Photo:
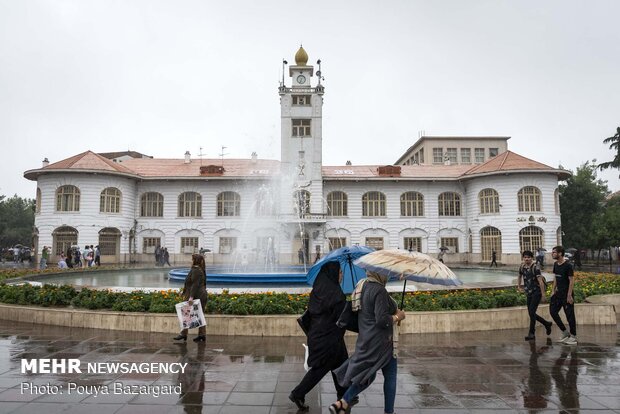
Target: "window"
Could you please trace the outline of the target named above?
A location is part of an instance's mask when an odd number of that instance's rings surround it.
[[[443,162],[443,148],[433,148],[433,163],[438,164],[444,163]]]
[[[222,254],[230,254],[234,252],[237,246],[237,238],[235,237],[220,237],[219,240],[219,253]]]
[[[518,206],[519,212],[541,212],[541,194],[540,190],[536,187],[532,186],[527,186],[520,189],[518,193]]]
[[[424,149],[420,149],[419,154],[419,160],[420,164],[424,164]]]
[[[311,136],[311,119],[292,119],[292,137],[302,137]]]
[[[501,258],[501,232],[495,227],[488,226],[483,228],[480,232],[481,246],[481,256],[483,261],[492,261],[492,252],[495,251],[498,258]]]
[[[195,192],[185,192],[180,194],[178,198],[178,217],[201,217],[202,213],[202,198],[200,194]]]
[[[422,245],[421,238],[419,237],[404,237],[403,242],[404,249],[410,251],[421,252]]]
[[[386,215],[386,198],[384,194],[379,192],[374,191],[365,193],[362,197],[362,217],[375,217],[380,216],[382,217]]]
[[[534,252],[539,248],[543,248],[543,231],[541,228],[534,226],[529,226],[520,230],[519,234],[520,246],[520,252],[527,250]]]
[[[347,216],[348,212],[348,198],[345,192],[338,191],[332,191],[327,196],[327,216]]]
[[[293,193],[294,201],[294,208],[296,209],[298,217],[301,218],[305,217],[308,214],[310,214],[310,196],[311,196],[309,192],[305,190],[301,190]]]
[[[140,217],[163,217],[163,206],[164,198],[162,194],[155,192],[144,193],[141,197],[140,212]]]
[[[62,253],[64,253],[74,245],[77,245],[78,241],[78,232],[75,228],[67,226],[63,226],[54,230],[52,234],[53,238],[53,251],[56,256],[58,256]]]
[[[457,157],[457,148],[447,148],[446,154],[446,158],[450,161],[451,164],[455,164],[458,162]]]
[[[223,192],[217,195],[217,216],[240,216],[240,195],[235,192]]]
[[[438,206],[439,216],[461,216],[461,199],[459,194],[452,192],[447,192],[439,195],[438,200]]]
[[[157,246],[161,246],[161,238],[159,237],[144,237],[143,240],[143,253],[146,254],[150,254],[154,253]]]
[[[365,245],[372,248],[376,250],[382,250],[384,247],[384,241],[383,237],[366,237],[365,240]]]
[[[115,256],[119,252],[121,232],[116,228],[104,228],[99,231],[99,239],[98,243],[100,250],[100,254],[103,256]]]
[[[560,215],[560,205],[559,194],[559,190],[557,187],[554,192],[554,197],[555,211],[556,215]]]
[[[35,213],[40,213],[41,209],[41,192],[40,188],[37,188],[36,193],[36,200],[35,209]]]
[[[561,226],[557,228],[556,235],[556,245],[561,246],[562,244],[562,233]],[[575,253],[578,254],[580,253]]]
[[[491,158],[497,156],[499,152],[498,148],[489,148],[489,158]]]
[[[311,96],[309,95],[293,95],[292,98],[292,104],[296,106],[309,106],[311,103]]]
[[[499,197],[497,191],[493,189],[487,188],[489,189],[483,189],[479,194],[480,214],[494,214],[499,213]]]
[[[100,195],[100,212],[105,213],[120,213],[120,207],[121,193],[119,189],[112,187],[108,187],[103,190]]]
[[[189,254],[198,253],[199,239],[198,237],[181,237],[180,240],[180,252],[182,253]]]
[[[58,188],[56,192],[56,211],[66,212],[75,211],[79,211],[80,203],[80,190],[76,186],[70,185],[66,185]]]
[[[424,201],[422,194],[418,192],[406,192],[401,195],[400,200],[401,212],[401,216],[424,216],[423,200]]]
[[[483,148],[475,148],[475,163],[483,163],[485,160],[485,149]]]
[[[469,148],[461,148],[460,153],[461,151],[461,163],[464,164],[470,164],[471,162],[471,149]]]
[[[441,247],[443,247],[447,248],[447,252],[452,253],[458,253],[459,251],[458,241],[458,237],[447,237],[445,238],[441,238]]]
[[[329,249],[330,251],[346,246],[346,238],[344,237],[332,237],[328,238],[329,245]]]

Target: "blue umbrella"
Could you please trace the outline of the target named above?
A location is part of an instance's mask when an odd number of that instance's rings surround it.
[[[366,270],[352,264],[354,260],[374,251],[374,249],[364,246],[356,246],[344,247],[334,250],[322,258],[311,267],[307,274],[307,283],[312,286],[316,278],[319,273],[322,266],[329,262],[339,262],[343,273],[343,281],[341,285],[344,293],[348,294],[353,292],[354,288],[358,281],[366,277]]]

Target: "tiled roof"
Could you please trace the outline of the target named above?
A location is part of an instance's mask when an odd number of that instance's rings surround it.
[[[473,167],[467,171],[464,175],[470,175],[505,171],[526,170],[539,170],[558,171],[555,169],[546,165],[522,156],[511,151],[507,151],[500,154],[479,165]]]
[[[410,165],[408,166],[401,166],[401,171],[400,178],[419,179],[423,179],[430,178],[434,179],[451,178],[457,178],[463,175],[472,166],[468,165]],[[340,179],[377,178],[395,179],[399,177],[390,177],[380,176],[378,172],[379,165],[354,166],[348,165],[346,166],[322,166],[322,172],[325,179]]]
[[[200,167],[212,165],[221,166],[223,165],[224,169],[223,177],[250,177],[271,176],[278,175],[280,162],[276,160],[264,160],[258,159],[254,161],[250,159],[211,159],[194,159],[189,163],[185,163],[185,159],[164,159],[136,158],[123,161],[121,164],[130,169],[136,174],[143,177],[201,177]]]
[[[131,174],[133,172],[125,167],[91,151],[87,151],[82,153],[58,162],[51,164],[46,167],[43,167],[43,170],[53,170],[58,169],[62,170],[66,169],[83,170],[95,170],[127,173]]]

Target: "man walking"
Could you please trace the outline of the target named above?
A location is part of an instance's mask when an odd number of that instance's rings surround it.
[[[493,249],[492,252],[492,259],[490,267],[493,267],[494,263],[496,268],[498,267],[497,262],[497,253],[495,249]]]
[[[535,325],[538,320],[545,328],[548,336],[551,332],[552,322],[548,321],[536,314],[539,303],[546,301],[545,283],[538,264],[533,264],[534,256],[531,251],[523,251],[522,256],[523,264],[519,267],[518,285],[518,289],[526,292],[528,312],[530,320],[529,330],[528,334],[525,338],[526,341],[530,341],[535,340]]]
[[[576,322],[574,310],[574,298],[573,294],[574,278],[573,266],[564,257],[565,251],[562,246],[555,246],[552,251],[552,256],[555,261],[553,268],[554,280],[550,305],[550,313],[553,319],[562,332],[562,336],[559,342],[569,345],[577,345],[576,326]],[[559,315],[560,309],[563,309],[569,325],[570,333],[567,330]]]

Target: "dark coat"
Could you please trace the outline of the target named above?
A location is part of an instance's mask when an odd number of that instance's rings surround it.
[[[346,298],[340,287],[338,280],[338,266],[330,270],[327,263],[321,270],[315,281],[310,295],[308,309],[311,319],[308,335],[308,345],[309,349],[308,366],[313,367],[326,366],[334,357],[346,359],[347,352],[344,340],[344,330],[335,325],[346,303]]]
[[[342,365],[335,372],[341,386],[347,387],[352,384],[365,385],[373,379],[375,373],[389,362],[393,355],[393,322],[392,315],[396,313],[397,307],[396,303],[389,295],[384,286],[379,283],[367,282],[363,288],[361,299],[361,308],[358,315],[359,333],[354,354]]]
[[[202,269],[198,266],[192,266],[190,271],[185,280],[183,291],[182,295],[184,300],[188,300],[191,296],[194,299],[200,299],[202,307],[206,308],[207,297],[206,282],[206,276]]]

